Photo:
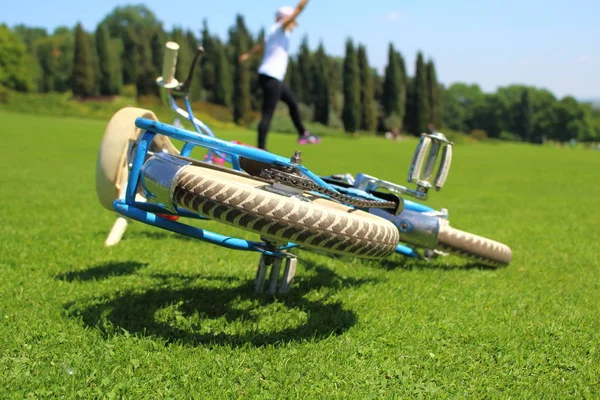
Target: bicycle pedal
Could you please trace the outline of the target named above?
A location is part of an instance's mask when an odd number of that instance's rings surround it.
[[[417,191],[427,193],[431,188],[435,188],[437,192],[445,185],[449,172],[451,164],[453,143],[448,140],[442,133],[436,133],[432,134],[422,134],[418,145],[414,152],[409,171],[408,180],[409,183],[416,183],[417,187]],[[436,164],[438,170],[435,172]]]

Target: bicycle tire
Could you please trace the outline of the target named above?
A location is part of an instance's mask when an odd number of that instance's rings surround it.
[[[491,267],[502,267],[506,266],[511,262],[512,256],[512,251],[510,247],[502,243],[473,234],[442,224],[439,231],[438,238],[438,250],[444,251],[462,258],[469,259]]]
[[[177,176],[173,198],[174,202],[179,206],[208,218],[258,234],[264,239],[270,240],[280,243],[295,243],[307,248],[324,250],[328,253],[353,256],[370,259],[382,259],[393,253],[398,245],[399,233],[394,224],[384,219],[308,193],[302,193],[296,197],[284,195],[267,190],[270,184],[265,181],[230,173],[220,170],[198,166],[188,166]]]
[[[116,112],[108,123],[103,136],[97,158],[96,171],[96,191],[99,202],[104,208],[113,211],[112,203],[122,194],[129,175],[128,165],[131,161],[132,150],[139,139],[142,131],[135,124],[135,120],[139,117],[159,121],[152,111],[134,107],[125,107]],[[179,154],[179,152],[165,135],[156,135],[151,144],[151,151],[161,151],[165,150],[171,154]]]

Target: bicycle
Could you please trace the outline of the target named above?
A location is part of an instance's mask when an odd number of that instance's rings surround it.
[[[96,170],[96,191],[101,205],[120,215],[110,234],[119,240],[129,219],[231,249],[254,252],[261,254],[255,281],[255,290],[262,293],[268,280],[268,293],[288,293],[296,268],[296,256],[288,250],[302,248],[334,255],[374,259],[383,259],[395,254],[418,258],[434,255],[453,254],[494,267],[507,266],[511,260],[513,251],[505,244],[453,228],[449,223],[447,209],[438,211],[405,197],[426,201],[430,189],[439,191],[444,185],[450,169],[453,144],[441,134],[423,134],[411,160],[408,181],[417,185],[415,190],[364,174],[319,176],[303,165],[300,151],[287,158],[244,144],[220,139],[204,124],[194,116],[188,96],[194,68],[203,50],[198,48],[186,80],[180,83],[175,78],[178,44],[167,42],[162,75],[157,81],[163,100],[179,115],[191,122],[195,132],[160,122],[152,111],[129,107],[120,110],[110,120],[101,143]],[[260,240],[252,241],[223,235],[182,223],[180,218],[218,221],[259,235]],[[208,149],[207,157],[202,161],[189,157],[196,146]],[[186,111],[177,106],[176,97],[184,97]],[[180,151],[174,146],[171,139],[184,142]],[[215,157],[223,159],[224,163],[214,163]]]

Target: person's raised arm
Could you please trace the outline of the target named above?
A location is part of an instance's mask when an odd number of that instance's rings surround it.
[[[282,22],[282,27],[285,31],[290,24],[294,23],[297,17],[299,16],[306,6],[308,2],[308,0],[300,0],[300,1],[294,10],[292,14],[288,16],[283,18]]]
[[[239,61],[242,62],[246,61],[249,57],[255,53],[261,53],[264,47],[264,44],[260,43],[258,44],[257,44],[249,51],[241,55],[240,54]]]

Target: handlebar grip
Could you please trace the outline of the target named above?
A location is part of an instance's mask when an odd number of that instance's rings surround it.
[[[172,84],[175,78],[175,74],[176,68],[178,51],[180,47],[176,42],[170,41],[165,44],[165,50],[164,57],[162,74],[163,80],[163,84],[167,87]]]

